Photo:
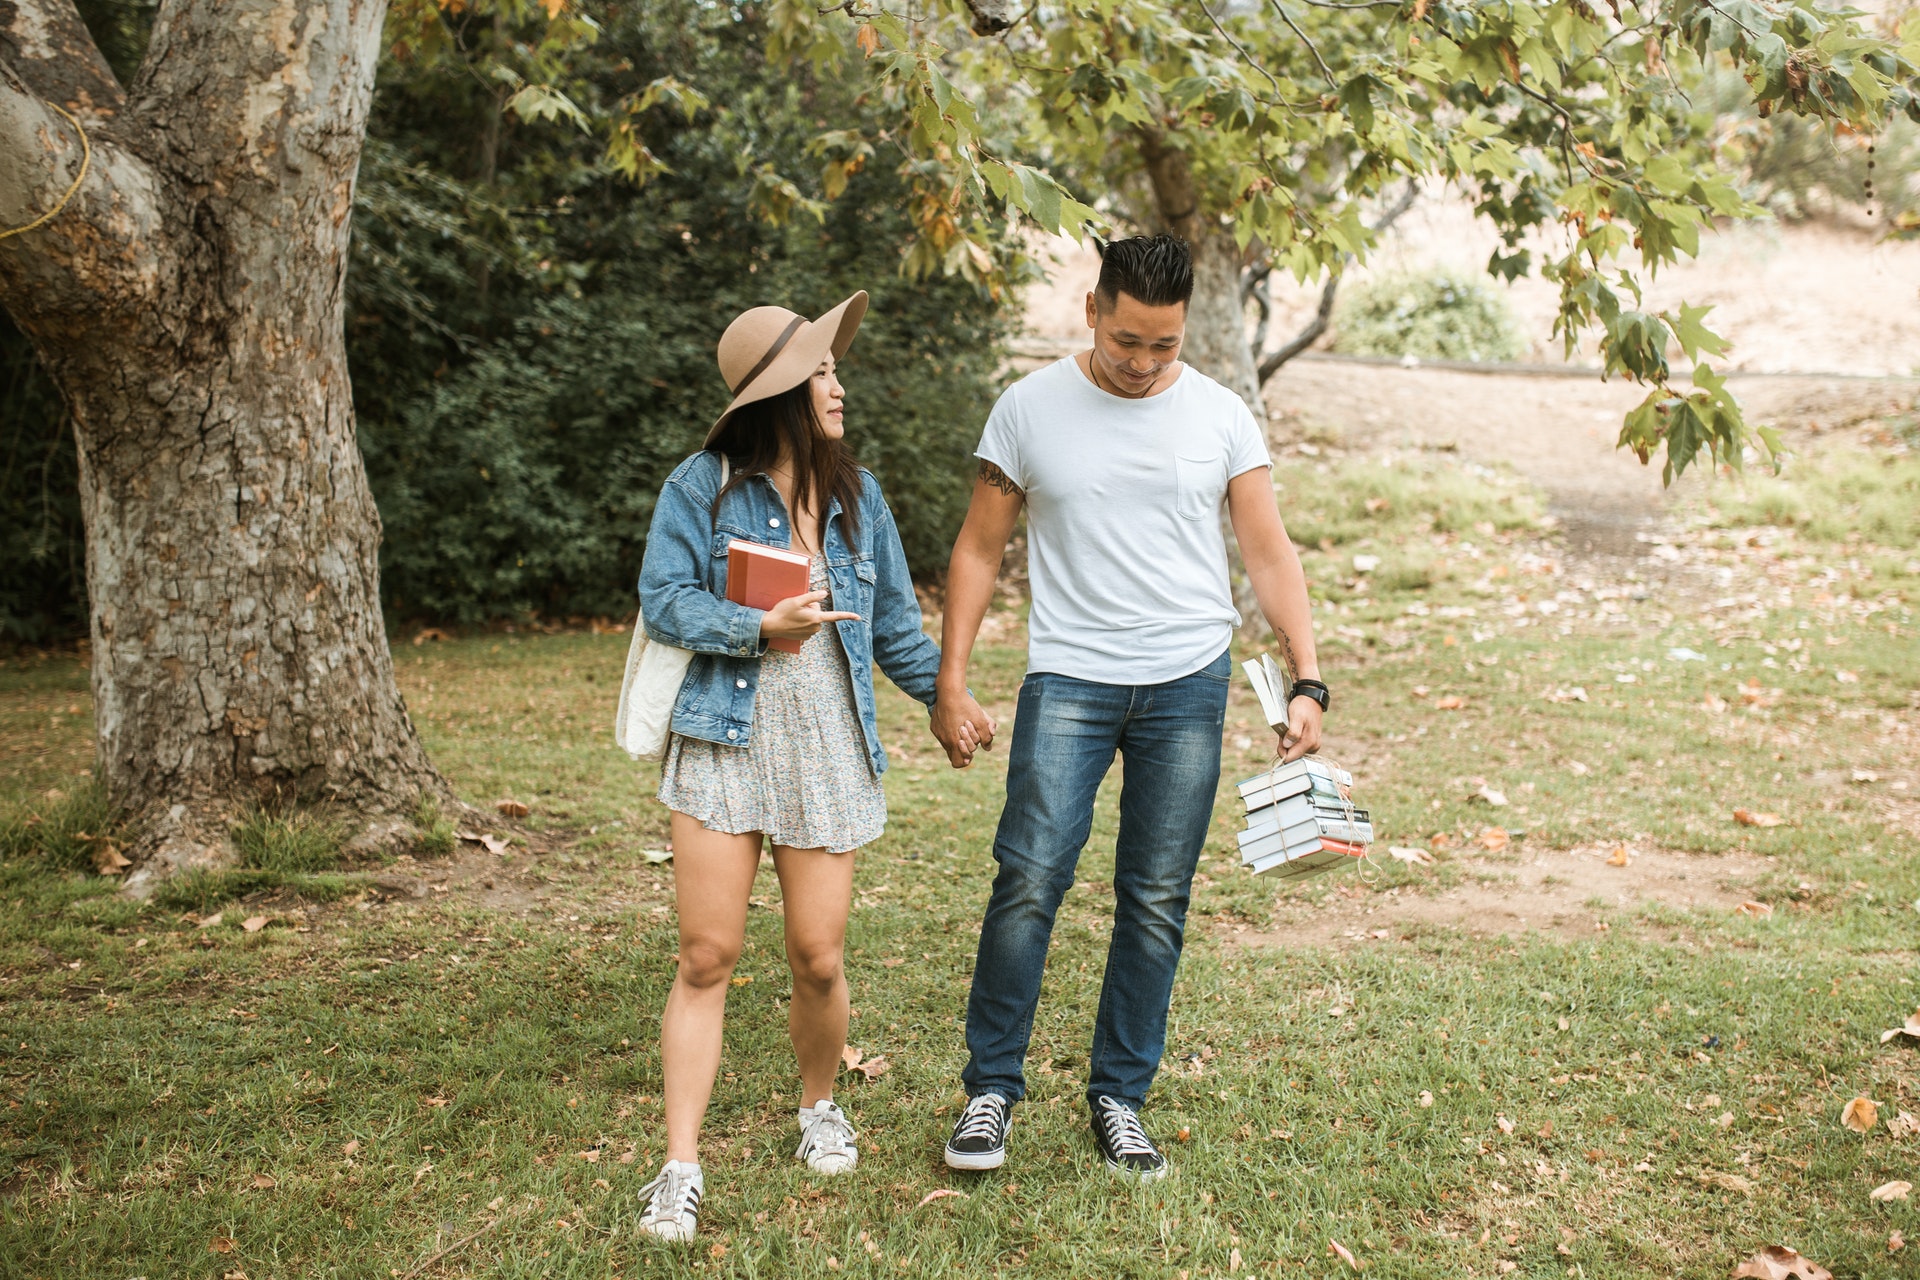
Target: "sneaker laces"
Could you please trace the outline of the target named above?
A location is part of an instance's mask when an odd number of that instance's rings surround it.
[[[857,1132],[842,1109],[829,1103],[827,1108],[802,1110],[801,1128],[802,1132],[801,1142],[795,1153],[796,1157],[806,1157],[810,1146],[825,1155],[849,1155],[858,1153],[854,1143]]]
[[[955,1129],[952,1141],[972,1139],[997,1140],[1001,1135],[1007,1105],[1005,1099],[994,1093],[984,1093],[970,1099]]]
[[[1148,1138],[1135,1112],[1124,1104],[1111,1098],[1103,1096],[1098,1099],[1098,1111],[1112,1154],[1116,1157],[1135,1155],[1154,1156],[1159,1153]]]
[[[639,1196],[647,1199],[648,1207],[645,1217],[651,1221],[678,1221],[687,1216],[697,1216],[701,1195],[701,1190],[692,1173],[676,1167],[670,1162],[653,1181],[640,1189]]]

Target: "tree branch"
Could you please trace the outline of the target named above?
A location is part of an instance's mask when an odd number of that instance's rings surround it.
[[[0,0],[0,62],[10,65],[20,81],[35,95],[60,104],[83,119],[96,120],[117,114],[125,105],[125,94],[81,18],[73,0]]]
[[[1290,340],[1272,353],[1259,361],[1256,374],[1262,386],[1287,362],[1312,346],[1327,331],[1342,275],[1341,270],[1335,270],[1325,284],[1313,319]],[[1377,235],[1384,233],[1414,204],[1418,194],[1418,183],[1411,180],[1399,198],[1371,225],[1370,230]],[[1256,331],[1262,341],[1253,346],[1257,358],[1263,344],[1266,313],[1263,288],[1257,300],[1261,305],[1262,319]]]
[[[86,146],[75,126],[37,93],[8,63],[0,60],[0,230],[28,227],[55,209],[59,212],[32,230],[0,240],[0,300],[30,334],[62,317],[73,324],[140,304],[158,277],[155,261],[162,238],[155,181],[146,165],[93,128],[87,128],[93,155],[79,183]],[[83,128],[89,118],[74,114]]]
[[[1014,25],[1009,0],[966,0],[967,7],[973,15],[972,28],[974,34],[984,37],[1008,30]]]
[[[1326,80],[1329,87],[1337,91],[1338,87],[1334,75],[1315,44],[1298,25],[1278,0],[1269,0],[1285,24],[1302,42],[1311,54]]]

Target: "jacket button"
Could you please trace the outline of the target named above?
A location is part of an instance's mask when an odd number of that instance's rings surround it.
[[[736,688],[743,689],[747,688],[747,681],[744,679],[736,679]]]
[[[727,736],[729,740],[734,740],[738,738],[738,730],[730,729],[727,732]]]
[[[769,528],[778,528],[780,525],[780,521],[777,517],[769,518]]]

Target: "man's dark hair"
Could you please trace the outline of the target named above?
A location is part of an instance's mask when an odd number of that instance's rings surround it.
[[[1104,245],[1100,272],[1095,291],[1097,305],[1103,312],[1112,310],[1122,292],[1151,307],[1190,303],[1193,290],[1192,260],[1187,242],[1177,237],[1163,234],[1115,240]]]

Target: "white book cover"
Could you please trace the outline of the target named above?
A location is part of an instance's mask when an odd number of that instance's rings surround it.
[[[1285,849],[1297,847],[1309,842],[1317,843],[1324,834],[1318,822],[1309,819],[1304,822],[1281,829],[1266,829],[1241,841],[1239,848],[1244,862],[1255,860]]]
[[[1288,708],[1290,684],[1282,670],[1269,654],[1243,662],[1243,668],[1261,704],[1270,726],[1282,729],[1288,725]]]

